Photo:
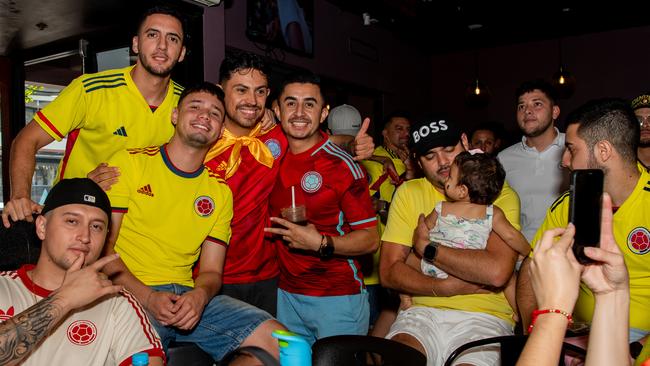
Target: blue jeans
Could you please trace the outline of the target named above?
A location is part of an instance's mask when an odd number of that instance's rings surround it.
[[[290,293],[278,288],[278,320],[290,330],[303,336],[312,344],[318,339],[336,335],[366,335],[368,331],[369,311],[368,293],[366,291],[355,295],[331,296],[310,296]]]
[[[159,335],[166,352],[169,344],[172,340],[179,342],[190,342],[196,344],[216,360],[220,360],[229,352],[236,349],[263,322],[272,318],[269,314],[248,304],[224,295],[219,295],[212,298],[206,306],[198,323],[192,330],[184,331],[171,326],[163,326],[149,313],[149,318]],[[179,295],[191,290],[191,287],[175,284],[151,286],[152,290],[169,292]]]

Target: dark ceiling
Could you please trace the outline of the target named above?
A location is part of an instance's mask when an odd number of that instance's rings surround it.
[[[115,37],[121,40],[128,39],[123,37],[134,33],[134,26],[143,10],[155,4],[164,3],[172,3],[183,11],[195,12],[196,6],[181,0],[168,0],[164,1],[152,0],[0,0],[0,55],[7,54],[15,50],[27,50],[53,42],[69,38],[77,37],[82,34],[100,35],[104,37]]]
[[[403,40],[419,47],[430,54],[437,54],[476,48],[490,47],[548,39],[641,26],[650,24],[650,2],[621,0],[613,1],[574,1],[570,0],[524,1],[512,2],[508,1],[464,0],[447,1],[435,0],[328,0],[343,10],[357,14],[362,22],[362,13],[368,13],[370,17],[378,21],[371,26],[383,27],[390,30]]]
[[[361,23],[363,12],[378,21],[370,26],[387,28],[402,39],[431,54],[437,54],[467,49],[489,47],[639,26],[650,24],[650,2],[636,2],[624,0],[604,2],[569,1],[524,1],[516,2],[465,0],[446,1],[440,0],[326,0],[345,11],[358,15]],[[145,4],[152,4],[154,0],[0,0],[0,56],[14,49],[27,49],[85,32],[100,32],[134,23],[133,14]],[[230,2],[246,0],[227,0],[219,6],[228,6]]]

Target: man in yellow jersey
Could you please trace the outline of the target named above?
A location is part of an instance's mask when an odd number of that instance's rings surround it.
[[[650,174],[637,161],[636,151],[639,141],[639,123],[628,103],[617,99],[602,99],[588,102],[567,116],[566,147],[562,159],[562,165],[570,170],[577,169],[602,169],[604,173],[604,189],[611,197],[614,210],[613,227],[615,239],[625,258],[630,280],[630,341],[637,341],[645,337],[650,331],[650,256],[650,223]],[[522,266],[517,288],[517,302],[525,329],[529,326],[531,313],[537,306],[532,288],[528,268],[531,259],[526,259]],[[546,230],[558,227],[565,227],[568,223],[569,193],[565,192],[549,208],[544,221],[532,242],[533,246]],[[581,284],[580,294],[574,310],[575,320],[589,322],[593,314],[594,296],[585,284]]]
[[[35,115],[33,120],[19,133],[12,145],[10,158],[11,200],[5,203],[2,218],[5,226],[9,227],[9,217],[14,220],[26,219],[30,222],[32,213],[41,211],[41,206],[31,200],[31,185],[35,164],[35,155],[39,149],[55,140],[59,141],[68,136],[67,145],[63,159],[59,165],[56,180],[75,177],[84,177],[116,152],[124,149],[156,145],[169,141],[174,129],[169,122],[172,110],[176,106],[182,87],[171,80],[170,74],[176,63],[182,61],[185,55],[183,18],[171,8],[155,7],[144,13],[136,35],[132,38],[132,49],[138,56],[136,64],[130,67],[80,76],[67,86],[55,100]],[[104,170],[114,173],[115,168],[103,167]]]
[[[467,136],[459,131],[457,126],[445,119],[434,118],[412,125],[410,132],[411,148],[426,177],[405,182],[395,191],[382,241],[380,264],[380,278],[383,286],[413,295],[413,307],[400,312],[387,337],[415,348],[427,356],[428,365],[440,365],[455,348],[473,339],[512,334],[514,324],[512,318],[513,312],[501,290],[483,291],[483,287],[501,289],[513,274],[517,254],[496,235],[491,235],[485,250],[457,249],[438,245],[434,242],[427,244],[429,229],[424,222],[424,215],[430,214],[438,201],[445,200],[443,185],[449,175],[450,167],[457,154],[468,149]],[[519,227],[519,200],[517,194],[505,183],[502,192],[494,204],[502,209],[508,219],[515,227]],[[412,248],[418,255],[450,274],[446,280],[430,277],[407,265],[405,261]],[[479,365],[493,365],[498,363],[498,350],[478,348],[459,357],[460,363]]]
[[[145,306],[165,348],[172,340],[195,343],[218,361],[227,353],[242,345],[259,346],[278,357],[277,342],[271,336],[272,330],[285,329],[267,313],[243,302],[224,295],[217,296],[222,284],[223,266],[231,233],[230,224],[232,217],[232,193],[221,176],[203,165],[206,153],[222,133],[225,112],[222,90],[214,84],[202,83],[183,92],[170,120],[177,129],[169,143],[160,146],[120,151],[108,163],[119,166],[123,173],[118,182],[108,191],[113,212],[111,229],[107,247],[109,253],[116,251],[121,257],[103,269],[116,283],[124,285]],[[197,260],[200,265],[197,278],[193,279],[192,269]]]
[[[405,112],[396,111],[390,114],[385,120],[384,129],[382,130],[383,144],[375,149],[371,158],[361,161],[370,178],[370,191],[379,219],[378,228],[380,237],[384,229],[391,200],[396,189],[403,181],[414,178],[414,172],[408,147],[410,121]],[[364,271],[364,282],[368,289],[370,305],[370,325],[373,331],[371,334],[377,336],[384,336],[396,315],[397,305],[397,296],[387,291],[381,287],[378,273],[380,250],[378,250],[371,256],[364,256],[362,267]],[[384,310],[390,313],[379,316]]]

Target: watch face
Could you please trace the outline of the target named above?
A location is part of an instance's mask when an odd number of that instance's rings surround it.
[[[434,245],[430,244],[425,247],[425,249],[423,253],[423,257],[426,261],[431,262],[433,262],[435,258],[437,251],[437,247]]]
[[[334,246],[330,245],[326,245],[326,246],[322,248],[321,253],[321,257],[326,258],[332,257],[334,253]]]

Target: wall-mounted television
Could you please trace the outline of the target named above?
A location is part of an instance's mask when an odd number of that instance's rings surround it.
[[[313,55],[313,34],[314,0],[247,0],[247,26],[246,33],[248,38],[269,48],[279,48],[291,52],[311,56]]]

